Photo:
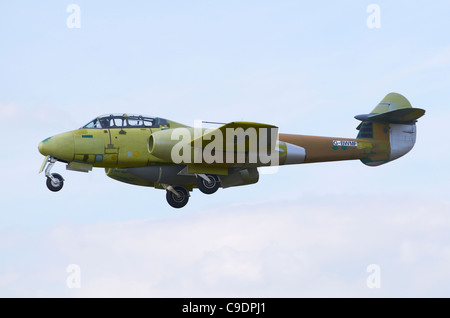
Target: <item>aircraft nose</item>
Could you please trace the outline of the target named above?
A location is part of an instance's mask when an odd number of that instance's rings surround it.
[[[46,151],[44,142],[40,142],[38,148],[39,152],[43,155],[46,156]]]
[[[38,149],[41,154],[45,156],[49,155],[55,158],[66,161],[72,161],[74,156],[74,147],[73,132],[68,132],[53,136],[45,139],[38,144]]]

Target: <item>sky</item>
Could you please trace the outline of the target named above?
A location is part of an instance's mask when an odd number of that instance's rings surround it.
[[[446,297],[450,296],[450,245],[449,148],[444,131],[449,115],[450,81],[449,1],[254,1],[122,1],[0,1],[0,119],[2,123],[0,237],[0,297]],[[79,128],[98,115],[108,113],[133,113],[162,117],[193,126],[195,119],[224,122],[243,120],[277,125],[281,133],[344,137],[356,137],[358,122],[353,116],[370,112],[386,94],[394,91],[403,95],[416,107],[427,109],[417,124],[417,143],[412,151],[400,159],[378,167],[367,167],[359,161],[351,161],[285,166],[273,172],[262,170],[258,184],[225,189],[209,196],[194,190],[187,206],[180,210],[169,207],[162,190],[124,184],[108,178],[100,167],[86,174],[66,170],[61,162],[53,170],[65,178],[64,188],[55,194],[47,190],[44,175],[37,173],[44,158],[36,149],[40,141],[52,135]]]

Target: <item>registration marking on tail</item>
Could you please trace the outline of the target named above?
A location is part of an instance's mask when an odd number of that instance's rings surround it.
[[[353,147],[357,147],[358,143],[357,141],[351,141],[337,140],[333,140],[333,146],[340,147],[338,146]]]

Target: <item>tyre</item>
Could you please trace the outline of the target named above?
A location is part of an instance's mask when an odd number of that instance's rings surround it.
[[[173,188],[179,195],[180,196],[174,195],[176,194],[168,190],[166,190],[166,198],[169,205],[175,208],[181,208],[185,206],[188,202],[189,198],[189,193],[187,189],[181,186],[174,186]]]
[[[60,175],[56,173],[52,173],[53,181],[52,179],[48,177],[46,183],[47,186],[50,191],[55,192],[59,191],[62,189],[64,182],[64,180],[61,175]]]
[[[208,175],[210,174],[206,175],[209,179],[210,180],[209,182],[204,179],[201,177],[197,177],[197,185],[200,191],[206,194],[212,194],[216,192],[220,186],[220,180],[218,176],[216,175]]]

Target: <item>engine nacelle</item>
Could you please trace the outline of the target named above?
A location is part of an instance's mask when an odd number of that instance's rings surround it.
[[[152,133],[149,139],[148,149],[150,154],[163,160],[169,162],[173,162],[172,157],[172,149],[176,144],[180,142],[180,140],[172,140],[174,131],[173,129],[166,129],[168,130],[163,130]]]
[[[306,156],[306,152],[305,148],[298,146],[285,142],[280,141],[277,145],[277,149],[279,152],[279,161],[280,165],[297,164],[303,163],[305,160]]]

